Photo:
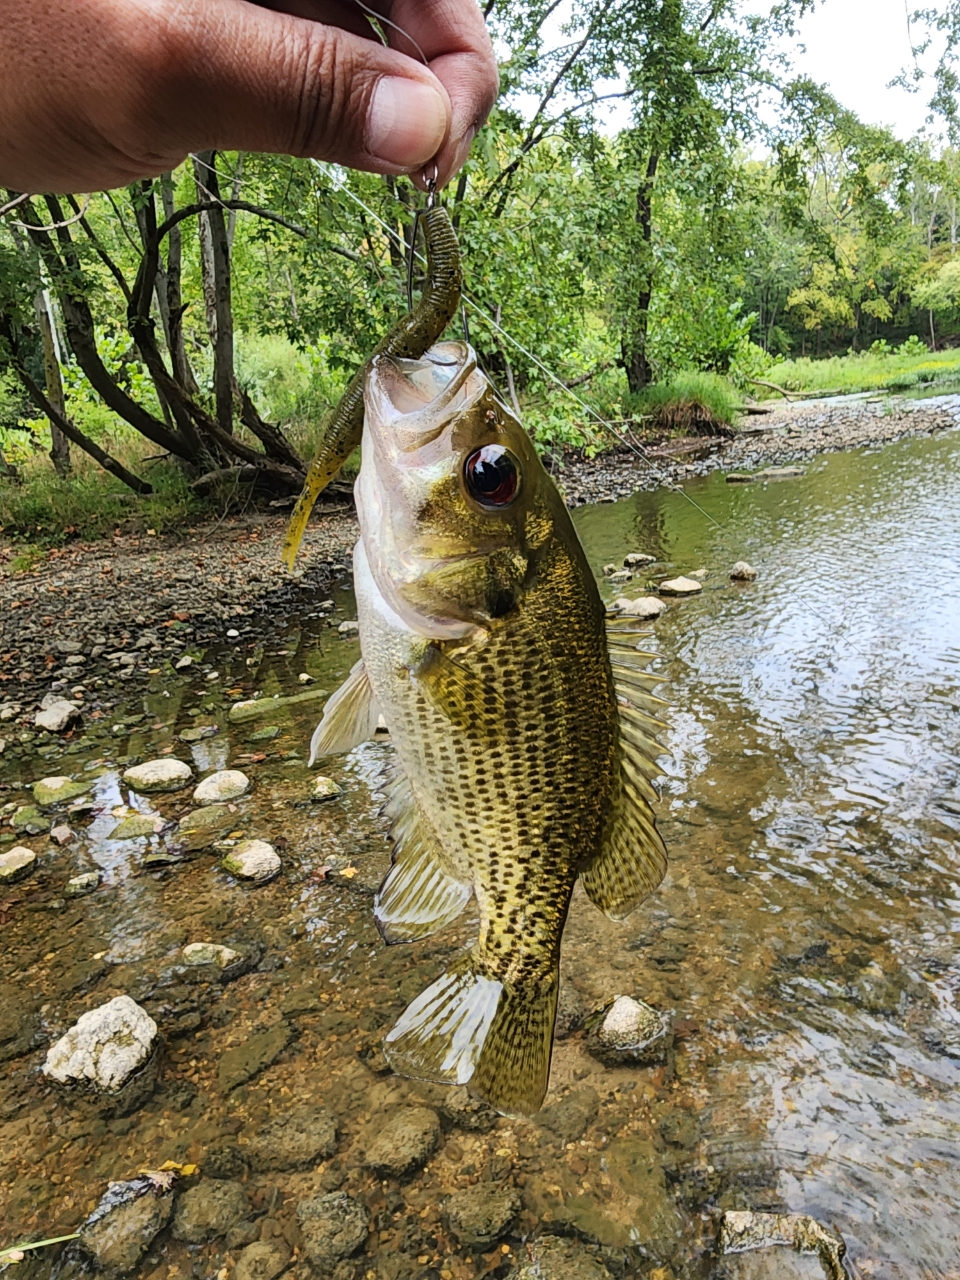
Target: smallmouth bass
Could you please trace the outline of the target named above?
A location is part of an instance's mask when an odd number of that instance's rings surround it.
[[[578,876],[591,900],[612,919],[623,919],[661,883],[667,857],[653,817],[660,702],[632,623],[608,618],[565,504],[520,424],[480,371],[469,345],[438,343],[419,361],[377,356],[366,381],[362,466],[355,488],[361,533],[353,558],[363,660],[327,704],[312,743],[311,761],[372,737],[382,712],[396,750],[396,765],[386,804],[395,843],[393,864],[376,897],[376,921],[388,944],[424,938],[454,920],[475,895],[481,924],[476,944],[408,1007],[384,1041],[385,1055],[399,1074],[464,1085],[506,1115],[531,1115],[546,1093],[558,994],[561,933]]]

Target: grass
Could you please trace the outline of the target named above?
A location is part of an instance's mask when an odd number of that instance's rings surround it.
[[[658,430],[685,436],[723,434],[736,420],[741,399],[728,380],[714,374],[699,372],[678,373],[668,381],[649,386],[642,392],[625,396],[625,410],[636,417],[644,419]]]
[[[901,391],[960,379],[960,349],[934,353],[929,352],[913,353],[892,352],[888,354],[871,352],[817,360],[799,359],[777,363],[762,377],[792,392],[842,392]],[[754,385],[751,390],[760,399],[781,399],[775,391]]]

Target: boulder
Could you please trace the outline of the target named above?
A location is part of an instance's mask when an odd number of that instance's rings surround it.
[[[305,1168],[316,1164],[334,1154],[337,1143],[337,1126],[335,1118],[322,1107],[301,1106],[270,1120],[251,1136],[246,1152],[251,1168],[256,1172]]]
[[[660,616],[666,608],[664,602],[654,597],[648,596],[636,599],[630,599],[626,597],[620,597],[614,602],[615,606],[623,615],[645,620],[654,619]]]
[[[96,891],[101,882],[101,872],[97,870],[80,874],[68,880],[65,887],[66,896],[73,898],[85,896]]]
[[[438,1146],[440,1138],[440,1122],[436,1113],[425,1106],[402,1109],[383,1125],[367,1149],[365,1163],[379,1177],[401,1177],[421,1167]]]
[[[209,1179],[204,1179],[179,1196],[172,1229],[173,1238],[189,1244],[204,1244],[224,1235],[249,1214],[249,1204],[246,1192],[240,1182]]]
[[[107,1094],[118,1094],[131,1078],[144,1067],[155,1051],[158,1029],[152,1018],[128,996],[123,995],[83,1014],[74,1026],[49,1049],[43,1068],[44,1074],[62,1085],[88,1084]]]
[[[225,969],[242,958],[241,953],[223,945],[207,942],[197,942],[185,946],[182,951],[183,962],[191,966],[197,966],[211,964],[221,969]]]
[[[527,1242],[526,1250],[530,1259],[511,1273],[510,1280],[612,1280],[611,1273],[601,1262],[596,1253],[577,1240],[549,1235]],[[670,1273],[663,1271],[664,1280]]]
[[[702,584],[694,579],[682,576],[675,579],[665,581],[660,583],[659,590],[661,595],[672,596],[689,596],[703,591]]]
[[[23,846],[17,846],[12,849],[0,854],[0,887],[16,883],[30,876],[37,866],[37,857],[34,852]]]
[[[369,1227],[369,1212],[362,1203],[343,1192],[336,1192],[299,1202],[297,1213],[305,1254],[312,1264],[320,1270],[330,1269],[341,1260],[349,1257],[358,1250],[367,1238]]]
[[[259,885],[267,883],[279,874],[282,866],[281,861],[272,845],[262,840],[251,839],[240,842],[224,859],[222,865],[224,869],[236,877],[253,885]]]
[[[137,792],[146,793],[171,792],[183,789],[192,781],[193,774],[189,765],[172,757],[168,757],[143,763],[126,770],[123,775],[123,782]]]
[[[343,790],[334,780],[321,775],[316,778],[313,789],[311,798],[320,801],[335,799],[343,794]]]
[[[521,1210],[520,1197],[512,1186],[497,1182],[481,1182],[473,1186],[456,1192],[448,1198],[444,1207],[444,1214],[448,1228],[465,1247],[486,1249],[512,1229]]]
[[[48,694],[43,700],[41,708],[36,714],[34,720],[35,726],[51,732],[63,732],[82,717],[82,708],[80,704]]]
[[[149,1177],[141,1177],[128,1182],[112,1182],[94,1211],[81,1228],[78,1244],[81,1250],[102,1270],[116,1274],[125,1274],[135,1268],[157,1235],[167,1224],[173,1212],[174,1196],[172,1190],[156,1185]]]
[[[661,1060],[668,1045],[667,1026],[664,1016],[649,1005],[626,996],[617,996],[592,1028],[586,1039],[586,1046],[591,1054],[607,1065],[623,1065],[629,1063],[644,1065]]]
[[[286,1268],[290,1259],[290,1250],[283,1240],[272,1239],[268,1241],[257,1241],[250,1244],[240,1253],[234,1273],[234,1280],[275,1280]]]
[[[223,804],[218,805],[212,804],[200,809],[190,811],[179,820],[179,831],[185,834],[209,831],[219,829],[232,824],[234,816],[227,805]]]
[[[228,802],[243,796],[250,788],[249,778],[239,770],[220,770],[203,779],[196,788],[193,795],[194,801],[199,804],[211,804]]]
[[[573,1090],[560,1100],[542,1109],[536,1118],[537,1122],[555,1136],[564,1146],[568,1143],[578,1141],[596,1116],[599,1108],[599,1096],[593,1088],[586,1086]]]
[[[758,577],[757,570],[745,561],[739,561],[733,567],[730,573],[730,577],[732,581],[752,582]]]
[[[77,782],[66,776],[57,776],[43,779],[35,783],[32,790],[35,803],[39,806],[46,807],[64,803],[88,792],[92,785],[92,780]]]

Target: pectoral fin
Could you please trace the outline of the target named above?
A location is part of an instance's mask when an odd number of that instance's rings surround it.
[[[309,764],[313,765],[318,756],[347,751],[374,737],[380,716],[380,708],[374,696],[362,659],[352,669],[347,679],[325,705],[322,719],[312,737]]]
[[[487,682],[476,667],[458,659],[457,653],[448,654],[441,645],[431,643],[426,648],[414,676],[426,699],[453,727],[474,741],[494,743],[500,740],[504,731],[505,714],[502,696],[492,682]]]

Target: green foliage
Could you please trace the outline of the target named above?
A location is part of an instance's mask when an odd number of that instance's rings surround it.
[[[893,390],[908,390],[920,384],[951,383],[960,379],[960,349],[932,354],[918,338],[908,351],[903,350],[908,344],[903,344],[899,351],[869,352],[817,360],[805,358],[777,363],[768,378],[790,392],[820,392],[835,391],[846,393]],[[757,387],[758,398],[778,398],[775,392]]]
[[[668,381],[651,385],[638,393],[630,393],[625,398],[624,408],[636,418],[650,421],[657,429],[683,434],[713,434],[717,427],[732,425],[736,419],[740,398],[728,380],[715,374],[700,372],[687,372],[675,375]]]

